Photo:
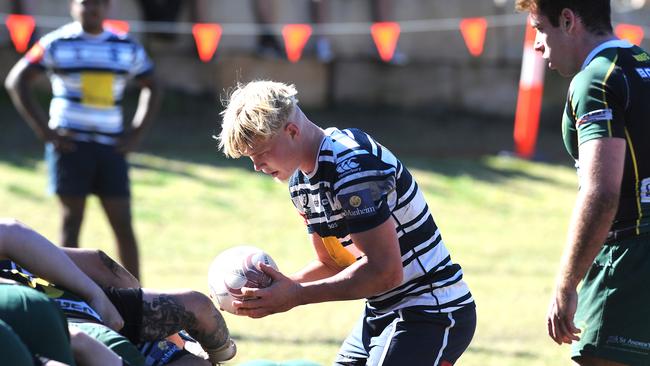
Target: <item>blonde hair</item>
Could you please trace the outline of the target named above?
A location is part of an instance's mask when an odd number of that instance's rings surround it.
[[[253,81],[246,84],[238,84],[225,102],[225,110],[221,113],[222,119],[222,129],[218,137],[219,149],[223,151],[226,156],[234,158],[240,157],[253,148],[255,143],[266,140],[274,136],[283,127],[294,112],[297,106],[297,92],[294,86],[272,81]]]
[[[529,11],[536,11],[537,9],[537,2],[533,0],[516,0],[515,3],[515,10],[518,11],[522,12]]]

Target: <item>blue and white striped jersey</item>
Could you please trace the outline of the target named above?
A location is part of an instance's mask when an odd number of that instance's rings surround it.
[[[357,129],[339,130],[335,128],[328,128],[321,145],[314,171],[308,175],[298,170],[290,179],[290,191],[293,203],[305,220],[309,231],[320,236],[332,259],[342,267],[349,266],[363,255],[352,241],[349,234],[366,231],[378,226],[388,219],[393,221],[397,230],[403,265],[403,282],[397,287],[367,299],[369,307],[381,311],[389,311],[410,306],[416,306],[436,312],[451,312],[474,302],[468,287],[462,279],[463,275],[460,265],[453,263],[418,185],[409,172],[393,154],[367,134]]]
[[[42,37],[25,56],[28,63],[44,68],[47,72],[52,86],[53,98],[50,104],[49,128],[64,128],[75,132],[76,139],[112,144],[115,136],[123,132],[123,127],[121,103],[125,87],[128,79],[145,75],[153,72],[153,64],[141,45],[126,35],[118,34],[108,30],[98,35],[92,35],[84,32],[79,22],[74,22],[66,25]]]

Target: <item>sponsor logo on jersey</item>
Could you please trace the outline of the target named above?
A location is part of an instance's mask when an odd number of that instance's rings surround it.
[[[598,110],[595,110],[581,116],[576,123],[576,127],[587,123],[591,123],[601,121],[608,121],[613,119],[613,113],[611,109],[602,109]]]
[[[362,202],[362,200],[360,196],[354,195],[350,197],[349,202],[352,207],[356,208],[360,206]]]
[[[646,53],[644,51],[644,53],[633,55],[636,61],[641,62],[649,61],[650,60],[650,56]]]
[[[356,218],[371,216],[377,212],[371,193],[369,189],[364,189],[356,192],[340,195],[340,200],[344,213],[347,217]]]
[[[650,177],[642,180],[640,186],[640,199],[642,203],[650,203]]]
[[[361,165],[357,162],[355,157],[351,157],[351,158],[346,159],[336,165],[336,170],[340,175],[347,175],[357,171],[361,170],[360,166]]]
[[[650,68],[636,68],[636,70],[637,72],[644,81],[650,81]]]

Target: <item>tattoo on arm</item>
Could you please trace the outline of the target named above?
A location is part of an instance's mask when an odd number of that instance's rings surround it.
[[[205,319],[211,319],[207,323],[199,321],[194,313],[185,308],[182,302],[173,296],[167,295],[161,295],[153,298],[151,302],[147,301],[143,301],[143,317],[141,331],[141,341],[151,341],[161,339],[181,330],[185,330],[205,348],[216,348],[224,344],[229,337],[228,329],[223,318],[216,308],[211,310],[215,313],[210,317],[202,317]]]
[[[119,265],[112,259],[106,254],[102,251],[99,251],[98,255],[104,266],[108,268],[111,272],[112,273],[117,276],[118,274],[119,269]]]

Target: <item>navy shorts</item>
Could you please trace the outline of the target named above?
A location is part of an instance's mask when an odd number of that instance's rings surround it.
[[[362,316],[352,332],[343,343],[333,365],[346,366],[355,366],[402,365],[417,366],[421,365],[434,366],[452,366],[470,344],[476,328],[476,307],[472,304],[450,313],[433,313],[417,307],[404,308],[385,314],[377,314],[366,306],[365,312]]]
[[[104,197],[130,197],[128,170],[128,164],[124,154],[116,152],[114,146],[90,142],[84,142],[74,141],[76,147],[75,151],[63,153],[57,151],[52,144],[46,144],[45,151],[45,159],[48,166],[49,176],[49,192],[64,196],[85,196],[89,194],[94,194]]]

